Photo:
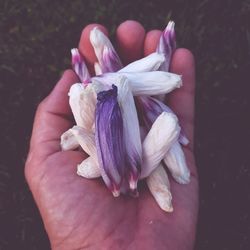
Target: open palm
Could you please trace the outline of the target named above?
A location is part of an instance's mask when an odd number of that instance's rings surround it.
[[[86,157],[82,152],[74,151],[68,151],[62,152],[60,148],[60,135],[73,125],[72,115],[69,107],[67,94],[70,86],[78,80],[73,71],[67,70],[52,92],[39,106],[36,114],[29,153],[25,168],[26,177],[43,219],[53,249],[192,249],[194,243],[198,204],[198,183],[195,164],[192,150],[193,144],[194,61],[190,52],[184,49],[179,49],[175,52],[170,70],[183,76],[184,86],[172,93],[169,97],[168,103],[180,118],[180,122],[191,142],[189,146],[184,149],[189,167],[191,171],[191,182],[187,185],[179,185],[170,178],[174,213],[166,213],[160,209],[143,183],[139,187],[139,198],[134,198],[122,196],[114,199],[112,195],[106,188],[101,179],[95,180],[87,180],[76,175],[76,166]],[[159,38],[160,31],[150,31],[146,36],[140,24],[131,21],[121,24],[117,32],[117,41],[121,56],[125,63],[143,56],[143,50],[145,55],[153,51]],[[89,31],[93,25],[85,28],[82,35],[79,47],[91,67],[95,59],[88,40]],[[126,30],[126,38],[122,37]]]

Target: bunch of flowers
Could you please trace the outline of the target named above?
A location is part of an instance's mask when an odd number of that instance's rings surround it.
[[[110,41],[97,27],[90,32],[90,40],[98,60],[94,65],[96,76],[91,77],[85,64],[84,60],[77,49],[72,49],[72,65],[81,82],[73,84],[69,92],[69,103],[75,119],[76,125],[64,133],[61,137],[61,144],[62,150],[74,150],[80,147],[90,156],[77,166],[77,174],[86,178],[102,178],[105,184],[116,198],[122,193],[138,196],[137,184],[139,180],[145,179],[149,189],[159,206],[164,210],[169,212],[173,211],[169,180],[164,165],[166,166],[173,177],[179,184],[187,184],[190,179],[190,173],[187,166],[181,144],[186,146],[188,142],[178,123],[178,118],[169,107],[161,101],[163,96],[176,88],[180,88],[182,84],[181,76],[168,72],[172,55],[176,47],[174,22],[170,21],[161,36],[156,51],[148,56],[123,67],[120,59]]]

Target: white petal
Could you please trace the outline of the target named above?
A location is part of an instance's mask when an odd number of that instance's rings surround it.
[[[165,94],[171,92],[173,89],[181,87],[182,83],[181,76],[172,73],[160,71],[155,71],[153,72],[128,73],[105,73],[102,78],[102,81],[110,85],[114,84],[114,83],[117,79],[117,75],[122,75],[128,78],[129,82],[133,95],[137,96],[140,95],[152,95]]]
[[[77,173],[78,175],[89,179],[101,177],[101,173],[98,165],[94,160],[93,158],[89,157],[82,162],[82,163],[77,166]]]
[[[124,137],[126,149],[128,156],[128,160],[133,168],[133,172],[139,174],[138,169],[135,167],[139,164],[141,168],[142,154],[142,149],[140,133],[139,123],[136,109],[133,96],[127,79],[126,77],[123,77],[119,83],[117,83],[118,89],[118,102],[119,102],[122,114],[124,130]],[[136,188],[136,183],[132,184],[132,179],[130,184],[135,186],[134,189]]]
[[[165,60],[165,58],[163,54],[160,54],[155,52],[139,60],[133,62],[126,66],[117,72],[123,73],[124,72],[130,72],[128,73],[135,72],[133,73],[144,72],[154,71],[158,70],[161,65]]]
[[[101,67],[99,63],[95,62],[94,64],[95,74],[97,75],[101,75],[103,73]]]
[[[155,121],[153,124],[142,145],[143,155],[143,160],[142,167],[141,178],[145,178],[158,166],[160,162],[165,156],[170,147],[175,143],[178,138],[180,130],[178,123],[177,117],[173,114],[163,112]]]
[[[118,56],[112,44],[106,35],[96,27],[91,30],[90,35],[90,41],[93,47],[100,66],[102,72],[113,72],[112,68],[112,64],[114,64],[114,69],[119,69],[123,66],[122,65]],[[110,63],[110,66],[105,64]]]
[[[95,143],[95,138],[93,133],[91,133],[85,129],[78,126],[74,126],[74,127],[70,129],[73,134],[80,145],[85,152],[92,157],[94,161],[98,162],[97,157],[97,155]]]
[[[161,37],[160,37],[158,45],[156,50],[159,54],[160,53],[164,54],[165,58],[165,60],[163,64],[161,65],[160,70],[165,71],[169,71],[170,59],[171,61],[172,55],[173,54],[176,47],[175,33],[174,28],[175,24],[173,21],[169,21],[168,25],[162,33]]]
[[[92,160],[96,163],[97,166],[99,166],[98,160],[94,134],[89,132],[81,127],[75,126],[71,129],[83,150],[89,155],[90,155]],[[106,184],[110,180],[109,178],[103,169],[100,168],[100,172]],[[113,195],[117,195],[115,194],[113,193]]]
[[[190,182],[190,172],[187,166],[184,153],[182,149],[180,144],[177,142],[175,142],[171,147],[164,158],[164,162],[167,166],[171,173],[173,177],[178,183],[182,184],[186,184]]]
[[[99,62],[99,64],[102,60],[103,51],[104,47],[105,46],[113,48],[113,47],[110,41],[103,32],[102,32],[96,27],[92,29],[90,33],[90,41],[93,47],[97,58]]]
[[[78,146],[79,148],[79,144],[73,133],[71,129],[67,130],[69,131],[64,132],[61,136],[61,147],[63,151],[69,150],[73,150],[77,148]]]
[[[146,181],[149,189],[151,193],[155,199],[160,208],[167,212],[171,212],[173,211],[172,202],[172,196],[170,190],[170,185],[167,174],[165,170],[161,164],[147,177]]]
[[[77,125],[91,131],[94,123],[94,118],[96,103],[96,93],[91,83],[86,86],[80,83],[75,83],[77,84],[72,85],[69,92],[69,103],[73,114]]]

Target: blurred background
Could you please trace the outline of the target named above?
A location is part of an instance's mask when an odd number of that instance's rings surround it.
[[[49,243],[38,211],[25,180],[23,172],[36,105],[50,92],[63,70],[70,67],[70,49],[77,46],[83,26],[93,22],[101,23],[107,26],[112,36],[118,24],[128,19],[133,19],[141,22],[147,30],[158,28],[163,29],[171,18],[176,22],[176,27],[178,46],[190,49],[195,55],[197,67],[195,151],[200,179],[200,209],[197,233],[196,249],[202,250],[209,249],[250,249],[250,132],[249,111],[250,97],[249,93],[250,53],[250,1],[228,0],[213,1],[205,0],[183,0],[167,1],[153,0],[149,1],[141,0],[126,1],[118,0],[103,1],[99,0],[86,1],[76,0],[69,1],[29,0],[0,0],[0,7],[0,149],[0,249],[49,249]]]

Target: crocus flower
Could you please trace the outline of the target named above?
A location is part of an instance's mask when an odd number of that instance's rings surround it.
[[[123,77],[118,85],[118,99],[121,109],[123,121],[124,131],[123,129],[126,151],[126,171],[129,184],[131,190],[137,190],[137,182],[139,178],[141,170],[142,158],[142,148],[141,143],[139,123],[136,109],[133,96],[128,82],[127,78]]]
[[[112,85],[116,80],[117,76],[124,76],[128,79],[132,92],[134,96],[146,95],[150,95],[165,94],[170,92],[176,88],[180,88],[182,84],[182,80],[180,75],[175,74],[167,72],[159,71],[154,71],[150,72],[144,72],[134,73],[126,72],[106,73],[98,77],[94,77],[93,79],[107,85]]]
[[[123,72],[132,73],[147,72],[154,71],[158,70],[165,60],[165,58],[163,54],[155,53],[153,53],[139,60],[133,62],[124,67],[117,72]]]
[[[140,111],[140,117],[148,130],[150,129],[153,123],[156,119],[162,112],[166,112],[174,114],[174,113],[167,105],[155,98],[151,97],[141,96],[141,97],[137,99],[137,107]],[[179,142],[184,145],[187,145],[189,142],[185,135],[183,131],[181,130],[179,138]]]
[[[153,170],[158,167],[160,163],[163,159],[170,148],[177,140],[179,135],[180,129],[177,118],[174,114],[163,112],[156,120],[153,124],[147,135],[144,140],[142,145],[143,151],[143,166],[140,178],[144,178],[150,175]]]
[[[181,131],[178,140],[171,146],[169,150],[166,154],[164,158],[164,162],[167,166],[175,180],[179,183],[184,184],[188,183],[189,179],[190,173],[188,169],[183,151],[179,142],[184,144],[188,143],[188,140]],[[142,114],[141,117],[148,130],[150,129],[152,125],[159,115],[163,112],[174,114],[170,108],[160,101],[152,97],[142,97],[137,100],[137,105]]]
[[[88,83],[90,79],[90,75],[86,65],[83,59],[78,50],[78,49],[75,48],[71,50],[72,58],[72,66],[74,70],[78,76],[82,83]]]
[[[96,103],[96,92],[93,85],[89,84],[85,86],[83,84],[77,83],[71,86],[69,93],[69,103],[75,119],[77,125],[88,130],[92,130],[93,128]]]
[[[171,212],[173,211],[172,200],[172,196],[170,190],[170,183],[166,172],[161,163],[149,176],[146,180],[149,189],[151,193],[161,208],[162,209],[167,212]]]
[[[95,27],[90,33],[90,41],[94,49],[99,65],[99,69],[101,69],[101,72],[97,72],[99,73],[114,72],[122,68],[122,64],[113,46],[110,41],[99,29]]]
[[[99,167],[98,162],[97,162],[93,159],[94,158],[90,156],[83,161],[77,167],[77,174],[80,176],[90,179],[97,178],[101,176],[101,172]]]
[[[103,179],[108,188],[110,189],[114,196],[119,196],[120,192],[121,185],[125,174],[125,148],[123,136],[123,123],[121,111],[118,103],[117,96],[117,88],[114,84],[111,89],[107,91],[103,91],[98,93],[97,100],[95,124],[95,138],[97,150],[98,159]]]
[[[164,162],[170,171],[173,177],[176,181],[177,182],[181,184],[186,184],[190,182],[190,172],[187,166],[185,156],[180,144],[177,142],[175,142],[171,147],[165,156],[163,160],[164,160]]]
[[[176,48],[176,43],[175,32],[174,28],[175,24],[173,21],[170,21],[165,29],[162,34],[160,38],[159,43],[157,47],[156,52],[161,53],[165,56],[165,62],[161,65],[160,70],[167,71],[169,71],[170,62],[174,51]]]

